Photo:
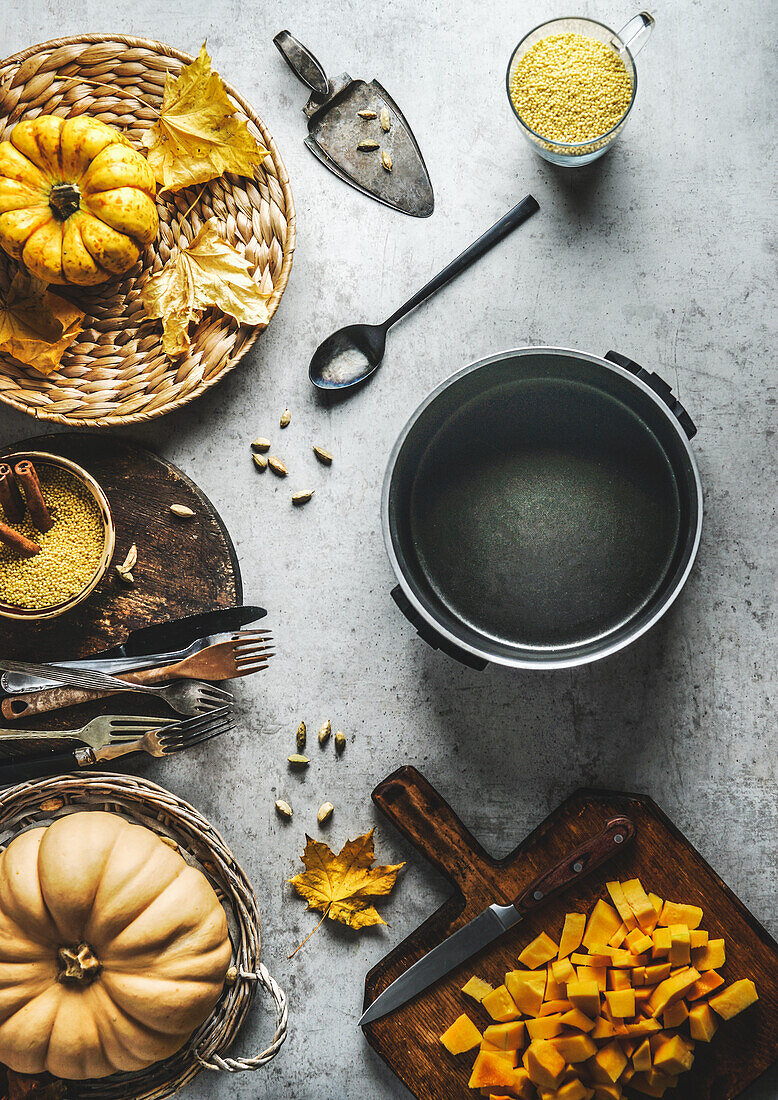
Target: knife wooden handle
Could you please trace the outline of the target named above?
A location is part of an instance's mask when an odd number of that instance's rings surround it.
[[[396,771],[374,789],[371,798],[392,822],[439,871],[461,888],[472,883],[474,878],[480,879],[491,892],[494,862],[466,828],[450,806],[413,766],[404,766]]]
[[[566,855],[563,859],[539,876],[520,894],[514,899],[513,904],[518,911],[525,914],[545,902],[549,898],[567,889],[574,881],[583,877],[625,849],[635,836],[635,825],[626,815],[610,820],[603,830]]]

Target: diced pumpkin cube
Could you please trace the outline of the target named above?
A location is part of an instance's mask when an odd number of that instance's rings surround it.
[[[706,971],[701,976],[687,992],[686,997],[689,1001],[694,1001],[706,996],[724,984],[724,979],[715,971]]]
[[[648,1073],[638,1073],[631,1079],[630,1084],[632,1088],[644,1095],[652,1097],[663,1097],[667,1089],[671,1087],[670,1081],[667,1079],[661,1081],[657,1078],[651,1078]]]
[[[616,1033],[611,1021],[601,1016],[596,1016],[594,1027],[590,1033],[591,1037],[596,1040],[608,1039],[614,1037]]]
[[[718,1022],[708,1003],[701,1003],[692,1006],[689,1012],[690,1035],[693,1039],[710,1042],[718,1026]]]
[[[689,964],[691,960],[690,953],[690,936],[688,927],[683,924],[674,924],[669,926],[671,942],[669,955],[669,959],[671,966],[685,965]]]
[[[454,1055],[460,1054],[475,1048],[480,1044],[482,1037],[480,1031],[464,1012],[454,1022],[440,1037],[440,1041],[449,1052]]]
[[[652,958],[662,958],[668,956],[671,948],[671,936],[669,928],[656,928],[652,934],[653,947],[651,952]]]
[[[709,998],[708,1003],[713,1010],[725,1020],[731,1019],[759,999],[755,985],[750,979],[744,979],[735,982],[719,993],[715,994]]]
[[[556,1091],[554,1100],[589,1100],[594,1095],[592,1090],[587,1088],[578,1078],[574,1078],[564,1084]]]
[[[706,930],[698,929],[690,929],[690,948],[695,949],[704,946],[708,943],[709,938],[709,934]]]
[[[600,898],[596,903],[588,920],[582,940],[583,945],[588,949],[593,945],[605,945],[621,925],[622,921],[615,909]]]
[[[553,1039],[552,1043],[568,1064],[573,1064],[582,1062],[595,1055],[597,1051],[597,1047],[593,1040],[586,1034],[559,1036]]]
[[[476,976],[472,976],[462,988],[462,992],[480,1004],[485,996],[493,990],[493,986],[489,983]]]
[[[519,956],[518,962],[532,970],[534,970],[552,959],[557,955],[558,945],[543,931],[526,946]]]
[[[562,959],[550,963],[550,967],[555,981],[560,985],[565,985],[570,981],[576,980],[576,973],[575,969],[568,959]]]
[[[548,1089],[557,1089],[566,1068],[565,1060],[549,1041],[539,1040],[531,1043],[525,1052],[523,1059],[523,1065],[533,1083]]]
[[[649,1041],[646,1037],[638,1046],[634,1051],[632,1055],[632,1061],[634,1069],[638,1072],[646,1072],[652,1068],[652,1058]]]
[[[669,1075],[679,1074],[690,1069],[695,1058],[680,1036],[675,1035],[663,1042],[656,1050],[653,1057],[653,1068],[663,1073]]]
[[[595,1021],[576,1008],[573,1008],[561,1015],[561,1023],[566,1027],[573,1028],[583,1032],[588,1032],[592,1031],[595,1025]]]
[[[621,1086],[615,1083],[594,1083],[594,1100],[622,1100],[623,1092]]]
[[[654,908],[639,879],[635,878],[621,883],[622,889],[628,904],[634,915],[640,928],[646,931],[655,926],[656,922],[656,914]]]
[[[641,1037],[650,1036],[662,1030],[660,1022],[656,1019],[650,1018],[626,1025],[627,1034],[633,1037]]]
[[[567,992],[568,998],[573,1005],[585,1014],[594,1017],[599,1013],[600,1003],[600,992],[597,982],[593,980],[578,980],[567,984]]]
[[[570,1002],[565,997],[560,999],[551,1001],[543,1001],[539,1015],[541,1017],[560,1014],[569,1011],[572,1007]]]
[[[606,888],[622,921],[626,926],[627,932],[637,927],[637,921],[625,896],[621,883],[617,881],[606,882]]]
[[[577,978],[578,982],[585,982],[589,981],[594,982],[599,990],[605,991],[607,983],[607,969],[603,967],[578,966],[577,968]]]
[[[481,1003],[483,1007],[493,1019],[499,1022],[506,1022],[518,1019],[521,1014],[505,985],[498,987],[484,997]]]
[[[479,1050],[497,1054],[503,1057],[512,1068],[516,1068],[518,1064],[518,1050],[506,1050],[498,1047],[482,1039]]]
[[[612,1016],[622,1018],[631,1017],[635,1015],[635,992],[633,988],[628,989],[607,991],[604,995],[610,1012]]]
[[[653,925],[651,928],[647,928],[646,931],[653,931],[653,929],[657,923],[663,907],[663,900],[654,893],[648,892],[649,899],[654,909],[655,914],[655,918],[653,921]]]
[[[649,986],[657,984],[670,976],[671,966],[669,962],[665,963],[659,963],[650,965],[645,968],[645,985]]]
[[[550,1038],[559,1034],[562,1029],[561,1018],[561,1014],[549,1016],[541,1016],[535,1019],[530,1019],[526,1021],[526,1028],[530,1041],[550,1039]]]
[[[630,977],[631,975],[631,982],[634,988],[640,987],[645,985],[646,968],[645,966],[641,966],[632,969],[631,971],[627,972]]]
[[[637,955],[628,950],[612,950],[610,958],[610,966],[617,968],[624,968],[629,969],[640,966],[644,966],[650,959],[649,955]]]
[[[594,1061],[601,1072],[612,1082],[618,1081],[627,1064],[627,1058],[617,1041],[612,1041],[600,1049],[594,1057]]]
[[[630,930],[626,923],[622,923],[620,927],[608,941],[608,945],[616,948],[621,947],[625,940],[627,935]]]
[[[648,1003],[652,1013],[655,1017],[661,1014],[667,1006],[684,996],[701,975],[695,968],[691,968],[672,975],[656,986]]]
[[[592,968],[605,968],[610,965],[610,961],[611,957],[610,953],[591,953],[587,954],[581,953],[573,953],[570,957],[570,961],[577,967],[582,966]]]
[[[632,984],[630,971],[625,969],[620,970],[614,969],[610,969],[607,973],[607,990],[622,990],[631,988]]]
[[[567,913],[560,939],[558,953],[558,958],[562,960],[578,949],[581,944],[587,921],[586,915],[578,913]]]
[[[629,949],[633,954],[638,955],[642,954],[651,950],[653,946],[653,942],[650,936],[638,928],[634,928],[626,937],[626,943]]]
[[[700,971],[716,970],[721,969],[726,960],[725,943],[724,939],[709,940],[706,946],[694,949],[692,953],[692,964]]]
[[[497,1052],[481,1051],[476,1058],[468,1084],[469,1088],[494,1087],[512,1087],[516,1071],[503,1056],[504,1052]]]
[[[523,1022],[508,1022],[488,1026],[483,1032],[483,1039],[497,1047],[504,1050],[520,1050],[525,1044],[525,1027]]]
[[[662,1022],[664,1029],[668,1029],[679,1028],[685,1021],[688,1017],[689,1013],[687,1006],[683,999],[676,1002],[665,1010],[662,1016]]]
[[[688,904],[682,904],[669,901],[665,901],[658,922],[660,926],[670,927],[681,923],[690,929],[698,928],[703,918],[703,910],[699,907]]]
[[[539,1014],[545,989],[546,979],[545,972],[515,971],[507,972],[505,976],[505,984],[518,1009],[528,1015],[535,1016]]]
[[[544,993],[544,1002],[564,999],[566,995],[565,988],[565,984],[556,982],[550,963],[546,968],[546,979]]]

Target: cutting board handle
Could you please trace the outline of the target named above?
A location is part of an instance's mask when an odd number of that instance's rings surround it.
[[[492,878],[490,871],[496,864],[465,827],[449,805],[413,766],[403,766],[376,787],[372,794],[373,801],[392,822],[433,865],[461,889],[472,882],[474,876],[491,884]]]
[[[533,881],[512,903],[523,914],[546,902],[548,898],[569,888],[576,879],[582,878],[627,848],[635,835],[635,824],[625,815],[610,820],[605,827],[571,852],[567,853],[561,860]]]

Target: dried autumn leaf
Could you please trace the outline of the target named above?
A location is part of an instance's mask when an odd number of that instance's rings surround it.
[[[252,278],[250,268],[244,256],[219,236],[217,220],[209,218],[187,249],[180,250],[177,255],[166,263],[160,272],[148,280],[141,296],[148,317],[163,319],[163,346],[169,356],[182,355],[189,347],[188,326],[192,320],[198,319],[206,308],[215,306],[242,323],[253,325],[268,323],[267,297]]]
[[[158,182],[173,191],[208,181],[230,171],[252,177],[254,167],[262,163],[268,152],[249,132],[246,122],[236,116],[236,108],[227,95],[219,75],[211,69],[211,60],[203,43],[197,59],[184,68],[177,79],[167,73],[159,119],[143,136],[143,143],[149,150],[147,158]]]
[[[34,277],[20,271],[14,275],[4,298],[0,291],[0,348],[20,362],[32,366],[46,376],[58,368],[64,353],[81,330],[84,313],[69,302],[48,290],[47,285]]]
[[[299,895],[307,901],[309,908],[319,910],[326,917],[340,922],[355,930],[385,922],[372,904],[375,898],[388,895],[394,887],[398,873],[405,864],[372,866],[375,860],[372,830],[352,841],[348,841],[337,855],[325,844],[306,835],[306,847],[301,859],[307,870],[289,880]]]

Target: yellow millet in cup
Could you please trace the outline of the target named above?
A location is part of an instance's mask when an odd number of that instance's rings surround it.
[[[623,61],[609,44],[583,35],[568,33],[548,36],[535,43],[521,58],[511,77],[510,95],[517,112],[528,127],[547,140],[574,143],[596,139],[611,130],[627,112],[632,96],[632,79]]]
[[[21,523],[11,525],[41,547],[41,552],[33,557],[21,558],[9,547],[0,542],[0,599],[15,606],[30,610],[39,610],[59,604],[83,591],[92,579],[101,560],[105,537],[104,524],[97,504],[85,488],[68,472],[41,463],[36,466],[44,498],[54,521],[50,531],[43,533],[34,529],[27,511]]]

